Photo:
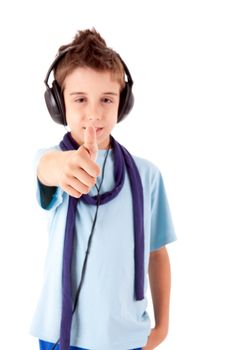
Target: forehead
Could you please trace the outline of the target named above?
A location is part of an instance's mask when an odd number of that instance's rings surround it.
[[[118,92],[120,88],[120,84],[114,76],[110,71],[98,71],[94,69],[87,67],[78,67],[73,70],[64,80],[64,88],[69,92],[74,89],[81,89],[81,91],[87,91],[91,89],[102,90],[110,89],[110,90]]]

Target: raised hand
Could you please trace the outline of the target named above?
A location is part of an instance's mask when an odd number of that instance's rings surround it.
[[[84,142],[77,151],[65,152],[67,156],[61,168],[59,179],[59,186],[61,187],[70,195],[77,198],[81,197],[81,195],[89,192],[91,188],[95,185],[97,176],[99,176],[100,172],[100,168],[95,161],[97,157],[98,152],[98,148],[96,136],[96,131],[94,127],[86,127],[84,134]]]

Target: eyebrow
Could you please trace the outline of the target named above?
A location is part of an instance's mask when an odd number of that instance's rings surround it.
[[[87,95],[87,93],[83,92],[73,92],[69,94],[71,95],[69,96],[76,95]],[[111,95],[118,96],[118,94],[113,92],[103,92],[104,95]]]

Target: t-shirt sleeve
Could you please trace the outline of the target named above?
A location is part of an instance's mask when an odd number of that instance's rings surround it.
[[[162,175],[159,169],[157,167],[157,171],[153,182],[153,186],[151,200],[151,225],[150,248],[150,252],[158,249],[167,244],[176,240],[177,238],[174,227],[171,214],[166,192]]]
[[[58,146],[57,146],[47,149],[41,149],[37,151],[34,158],[35,179],[36,185],[35,183],[36,189],[36,197],[37,201],[41,207],[42,208],[46,210],[56,209],[55,208],[62,203],[63,199],[63,192],[64,192],[60,187],[52,186],[48,186],[42,183],[37,176],[37,168],[41,157],[46,153],[50,151],[57,151],[59,150]]]

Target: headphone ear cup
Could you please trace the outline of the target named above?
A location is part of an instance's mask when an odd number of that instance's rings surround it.
[[[60,87],[59,87],[58,83],[54,80],[51,88],[47,87],[44,95],[47,108],[52,118],[56,123],[64,125],[67,125],[65,115],[65,109],[64,102]]]
[[[132,109],[134,104],[134,97],[132,91],[132,87],[126,81],[126,84],[120,95],[120,99],[118,111],[118,122],[122,121],[129,113]]]

